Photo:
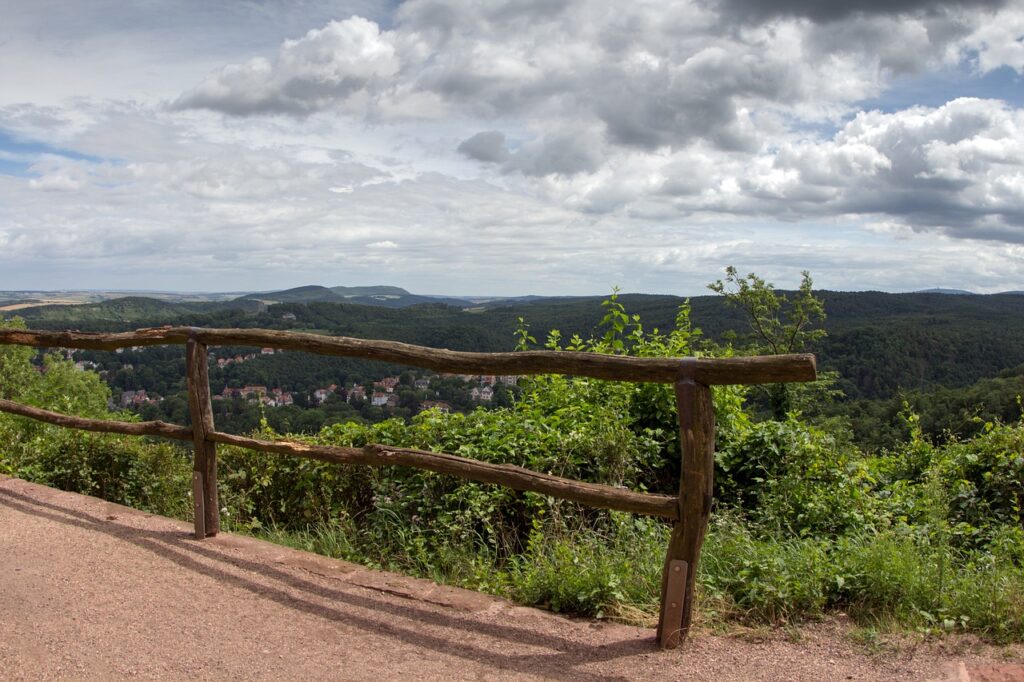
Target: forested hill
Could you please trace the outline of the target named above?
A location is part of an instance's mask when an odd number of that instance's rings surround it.
[[[1024,296],[1012,294],[962,296],[936,293],[905,294],[821,292],[826,305],[828,337],[819,350],[821,366],[839,370],[849,394],[854,397],[877,398],[890,396],[900,389],[927,388],[933,386],[960,387],[1024,364]]]
[[[399,287],[383,286],[350,287],[340,286],[329,288],[321,286],[311,285],[281,291],[247,294],[236,301],[257,301],[268,304],[281,303],[314,303],[318,302],[337,303],[348,303],[395,308],[402,308],[427,303],[441,303],[461,308],[473,305],[471,301],[465,299],[434,297],[413,294]]]
[[[965,386],[1024,363],[1024,295],[952,295],[937,293],[890,294],[874,292],[820,292],[816,293],[826,302],[828,337],[815,349],[821,369],[839,370],[844,390],[850,398],[886,398],[901,390]],[[307,330],[368,338],[383,338],[452,349],[490,351],[511,349],[518,318],[524,318],[541,344],[549,329],[558,328],[565,338],[574,333],[592,334],[603,315],[602,297],[546,298],[528,302],[466,309],[434,302],[400,308],[344,303],[319,302],[266,304],[251,298],[225,302],[175,304],[135,297],[77,306],[46,306],[16,311],[35,329],[73,328],[96,331],[112,331],[167,324]],[[725,306],[720,296],[702,296],[691,299],[693,321],[711,338],[720,339],[731,330],[743,335],[748,330],[742,312]],[[646,328],[670,328],[682,299],[676,296],[625,294],[619,298],[630,314],[637,313]]]
[[[194,315],[222,315],[234,312],[241,316],[255,314],[267,306],[255,300],[236,299],[231,301],[174,303],[144,296],[129,296],[96,303],[65,305],[44,305],[7,312],[0,312],[0,316],[19,316],[30,322],[31,326],[42,329],[77,328],[99,331],[133,329],[151,321],[165,321],[158,324],[172,323]]]

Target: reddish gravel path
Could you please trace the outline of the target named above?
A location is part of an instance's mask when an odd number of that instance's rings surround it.
[[[963,662],[922,646],[885,657],[872,657],[847,642],[843,626],[830,622],[805,629],[798,644],[782,641],[752,642],[698,631],[687,646],[675,652],[658,652],[651,630],[568,619],[475,593],[383,573],[229,534],[199,542],[191,539],[188,524],[0,476],[0,675],[4,680],[111,679],[435,680],[450,679],[681,680],[922,680],[1019,680],[1021,668],[972,654]]]

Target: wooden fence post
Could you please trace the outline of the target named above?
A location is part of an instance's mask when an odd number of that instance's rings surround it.
[[[195,533],[198,538],[217,535],[220,527],[217,479],[216,445],[207,435],[215,431],[213,419],[207,360],[207,346],[189,337],[186,346],[186,367],[189,407],[192,424],[194,449],[194,464],[193,485],[194,495],[199,494],[200,500],[194,500],[195,517]]]
[[[657,637],[662,648],[674,648],[681,644],[688,635],[694,606],[697,567],[710,513],[713,485],[715,422],[711,391],[708,386],[686,379],[674,384],[679,418],[681,459],[679,499],[680,503],[680,520],[674,523],[663,572],[660,614]]]

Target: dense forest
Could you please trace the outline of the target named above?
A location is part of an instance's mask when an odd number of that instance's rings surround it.
[[[936,439],[972,435],[993,418],[1012,420],[1021,413],[1015,397],[1024,391],[1024,294],[954,295],[935,293],[900,294],[816,291],[825,311],[825,335],[808,346],[817,356],[820,370],[835,374],[835,399],[804,406],[810,418],[846,418],[857,443],[872,448],[890,446],[908,434],[900,416],[906,402],[921,417],[925,433]],[[461,307],[406,298],[404,308],[388,303],[413,294],[389,287],[362,289],[305,287],[276,294],[252,295],[231,301],[172,303],[137,296],[77,306],[43,306],[16,311],[32,328],[116,331],[167,324],[285,329],[394,340],[459,350],[494,351],[511,349],[520,318],[533,329],[559,328],[566,337],[592,335],[605,314],[601,297],[547,298]],[[401,372],[404,368],[353,360],[281,353],[213,370],[214,392],[226,386],[263,385],[309,395],[325,385],[363,383]],[[183,356],[180,348],[148,348],[115,356],[111,353],[79,353],[75,359],[94,362],[115,392],[141,389],[171,401],[163,406],[147,406],[142,414],[172,418],[182,412]],[[692,318],[710,342],[747,346],[750,328],[742,310],[726,305],[722,295],[689,298]],[[276,427],[314,432],[326,424],[349,418],[380,420],[394,412],[339,409],[298,417],[293,413],[311,402],[300,397],[296,406],[278,414],[272,409],[262,414]],[[617,299],[648,328],[669,329],[684,299],[676,296],[624,294]],[[224,410],[223,428],[243,432],[262,417],[259,410],[243,403]],[[216,349],[217,356],[230,357],[252,349]],[[469,400],[457,399],[460,409],[476,407]],[[407,409],[398,416],[412,416],[416,409]],[[375,304],[341,302],[346,298]]]

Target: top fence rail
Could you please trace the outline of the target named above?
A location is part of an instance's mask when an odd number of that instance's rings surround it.
[[[159,327],[120,333],[53,332],[10,329],[0,330],[0,343],[42,347],[111,350],[125,347],[182,344],[192,340],[205,345],[241,345],[309,352],[324,355],[360,358],[413,366],[439,371],[473,374],[508,374],[527,375],[556,373],[611,380],[669,383],[690,380],[706,385],[779,383],[813,381],[817,377],[814,354],[802,354],[722,358],[643,358],[564,351],[529,351],[486,353],[452,351],[397,342],[260,329],[223,329],[184,327]]]

